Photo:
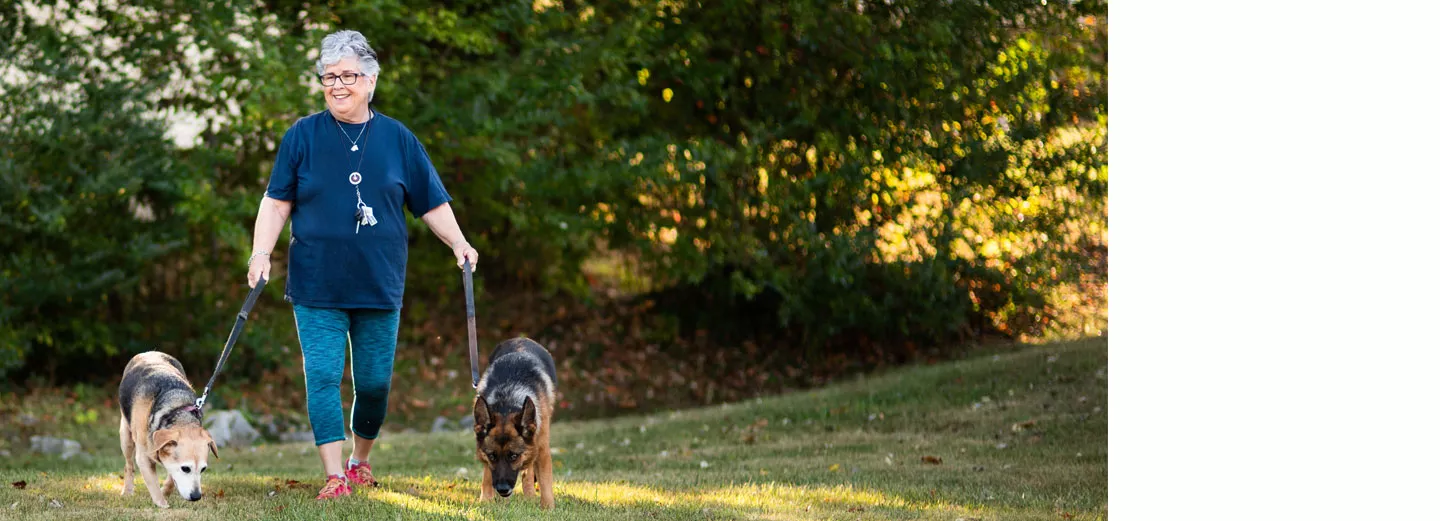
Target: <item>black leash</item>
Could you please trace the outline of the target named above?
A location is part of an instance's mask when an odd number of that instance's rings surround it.
[[[195,401],[195,406],[202,415],[204,404],[212,387],[221,371],[237,340],[250,311],[255,304],[263,288],[268,281],[262,277],[250,291],[237,318],[211,378],[207,384],[202,395]]]
[[[478,390],[480,377],[474,307],[473,282],[473,269],[467,257],[463,264],[463,282],[466,306],[469,354],[472,373],[472,387]]]

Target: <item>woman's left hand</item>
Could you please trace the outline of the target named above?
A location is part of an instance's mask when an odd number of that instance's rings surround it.
[[[468,259],[473,270],[477,264],[478,260],[478,253],[467,241],[454,245],[453,252],[457,260],[457,266],[464,270],[464,262]]]

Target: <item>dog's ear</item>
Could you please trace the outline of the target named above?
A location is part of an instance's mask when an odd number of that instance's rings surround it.
[[[167,428],[152,433],[151,438],[151,446],[153,451],[151,455],[152,459],[156,461],[160,460],[161,452],[173,445],[177,445],[180,434],[178,430]]]
[[[206,431],[205,436],[209,449],[213,456],[218,459],[218,451],[217,446],[212,437]]]
[[[516,428],[527,442],[531,442],[536,434],[538,427],[536,406],[531,398],[526,397],[522,412],[523,413],[516,417]]]
[[[474,404],[473,411],[475,423],[474,428],[476,433],[482,433],[488,430],[490,423],[490,415],[488,407],[482,396],[477,396]]]

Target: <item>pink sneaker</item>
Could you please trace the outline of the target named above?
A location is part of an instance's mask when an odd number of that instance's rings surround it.
[[[332,475],[327,478],[326,484],[320,490],[316,498],[318,500],[323,500],[334,499],[343,496],[347,496],[351,495],[351,489],[345,478],[339,475]]]
[[[348,467],[345,474],[349,481],[361,486],[375,487],[379,484],[374,478],[370,464],[367,462],[362,462]]]

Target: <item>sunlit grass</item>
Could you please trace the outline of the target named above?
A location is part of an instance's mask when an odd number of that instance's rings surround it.
[[[368,498],[399,507],[409,511],[430,514],[450,516],[461,516],[470,519],[488,519],[488,517],[474,517],[474,515],[466,515],[456,506],[437,502],[410,495],[398,493],[388,490],[377,490],[367,494]]]
[[[570,486],[564,487],[564,491],[557,491],[557,495],[567,496],[608,506],[635,505],[662,506],[669,506],[685,499],[674,494],[648,487],[609,482],[600,483],[576,483]]]
[[[24,451],[0,462],[0,519],[468,519],[960,519],[1104,519],[1107,515],[1106,342],[1090,340],[976,355],[965,361],[908,368],[808,392],[714,407],[592,421],[561,421],[554,426],[556,511],[544,513],[533,495],[480,503],[480,467],[473,459],[473,437],[460,431],[440,434],[386,434],[373,457],[382,486],[336,502],[314,502],[321,477],[313,445],[289,444],[223,449],[205,479],[206,499],[192,504],[172,496],[170,511],[154,509],[138,476],[136,496],[119,497],[122,465],[109,412],[85,429],[68,428],[90,455],[65,461]],[[8,483],[26,480],[24,491]]]

